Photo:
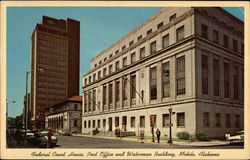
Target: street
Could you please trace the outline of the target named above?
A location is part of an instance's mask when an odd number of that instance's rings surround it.
[[[183,146],[175,145],[169,146],[166,144],[156,144],[158,143],[153,144],[134,142],[116,140],[88,137],[67,136],[63,136],[59,135],[58,137],[57,135],[58,141],[58,145],[54,148],[98,148],[117,149],[124,149],[128,148],[141,149],[162,149],[166,148],[173,149],[180,149],[184,148],[189,149],[187,148],[194,149],[199,149],[203,148],[212,149],[241,149],[244,147],[240,145],[225,145],[221,146],[201,147],[197,147]]]

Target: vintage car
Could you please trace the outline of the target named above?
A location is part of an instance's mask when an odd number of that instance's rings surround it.
[[[227,140],[230,144],[235,143],[244,143],[244,131],[240,131],[236,132],[236,134],[232,136],[230,134],[226,134],[226,138]]]
[[[36,132],[34,135],[34,144],[40,146],[46,146],[47,144],[48,137],[46,136],[48,132],[49,131],[42,131],[40,132]],[[52,146],[56,146],[57,142],[57,137],[53,136],[51,138],[52,142]]]

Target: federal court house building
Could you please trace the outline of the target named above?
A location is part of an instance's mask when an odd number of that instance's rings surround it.
[[[244,54],[244,22],[235,17],[221,8],[217,7],[170,7],[164,8],[92,59],[90,65],[92,69],[83,75],[83,98],[82,133],[90,133],[97,128],[101,132],[112,133],[118,127],[127,132],[134,132],[136,136],[140,131],[144,131],[145,136],[151,136],[152,127],[160,129],[162,136],[169,136],[169,122],[170,118],[169,109],[172,109],[171,119],[173,137],[178,132],[186,131],[193,135],[198,129],[208,134],[210,138],[214,137],[223,137],[227,133],[234,133],[244,128]]]

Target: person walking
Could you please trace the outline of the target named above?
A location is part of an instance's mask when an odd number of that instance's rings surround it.
[[[51,148],[52,138],[53,132],[52,134],[52,130],[53,129],[49,128],[49,132],[46,134],[47,138],[47,148]]]
[[[157,138],[157,143],[160,143],[160,137],[161,133],[159,129],[157,128],[156,132]]]

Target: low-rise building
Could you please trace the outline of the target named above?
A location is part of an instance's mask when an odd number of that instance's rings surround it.
[[[73,96],[50,107],[46,110],[45,124],[46,128],[52,128],[54,132],[58,132],[59,130],[73,132],[81,132],[81,128],[82,108],[82,96]]]

